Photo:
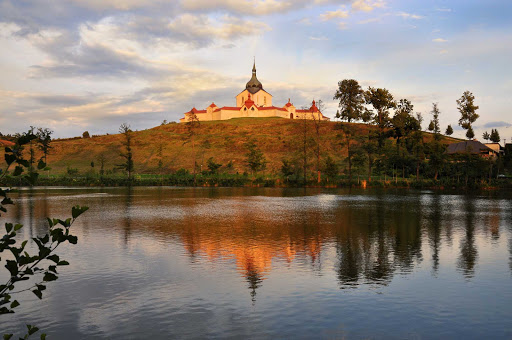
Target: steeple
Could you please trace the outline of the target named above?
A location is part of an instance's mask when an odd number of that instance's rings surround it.
[[[255,59],[254,62],[252,72],[252,76],[250,80],[246,85],[246,89],[252,94],[254,94],[260,90],[261,89],[263,89],[262,84],[257,78],[256,73]]]

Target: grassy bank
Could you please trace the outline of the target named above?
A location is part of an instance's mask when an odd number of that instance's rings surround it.
[[[175,186],[190,187],[195,186],[244,187],[301,187],[305,185],[301,178],[285,178],[275,175],[260,175],[252,176],[245,174],[218,174],[214,175],[200,174],[184,174],[152,175],[142,174],[134,176],[130,181],[126,176],[101,176],[97,175],[83,176],[55,175],[49,176],[41,175],[37,181],[36,186],[103,186],[107,187],[132,186]],[[512,189],[512,179],[503,179],[487,181],[469,181],[466,186],[465,181],[455,181],[448,178],[436,181],[431,179],[399,178],[393,178],[382,176],[374,176],[371,181],[361,178],[353,178],[351,182],[346,176],[339,176],[333,179],[325,178],[319,183],[311,180],[306,183],[306,187],[339,187],[386,188],[433,188],[442,189],[465,188]],[[30,185],[23,177],[15,177],[6,176],[5,185],[16,187]]]

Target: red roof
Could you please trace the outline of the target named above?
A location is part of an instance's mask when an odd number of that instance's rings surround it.
[[[221,110],[234,110],[238,111],[242,108],[240,107],[228,107],[224,106],[226,107],[219,108],[214,111],[215,112],[217,112]]]
[[[211,108],[217,107],[216,104],[215,105],[213,101],[212,104],[208,107],[213,107]]]
[[[289,107],[293,105],[290,101],[290,99],[289,99],[287,104],[285,104],[285,107]]]
[[[269,107],[257,107],[259,111],[260,110],[275,110],[284,111],[288,112],[287,111],[285,108],[281,108],[273,106]]]

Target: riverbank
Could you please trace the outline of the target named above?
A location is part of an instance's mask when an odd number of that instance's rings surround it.
[[[319,182],[310,179],[305,185],[301,178],[285,178],[273,175],[262,175],[252,176],[245,174],[235,174],[231,175],[225,174],[210,175],[200,174],[194,174],[145,175],[134,175],[131,180],[124,176],[50,176],[40,175],[34,186],[70,186],[77,187],[92,186],[109,187],[132,186],[172,186],[191,187],[195,186],[206,187],[313,187],[336,188],[350,187],[373,188],[418,188],[447,189],[464,188],[477,189],[512,189],[512,179],[508,178],[500,179],[494,179],[490,181],[477,181],[471,180],[466,183],[465,179],[453,180],[449,178],[440,180],[407,178],[392,178],[385,176],[375,176],[371,180],[360,178],[349,180],[346,176],[333,179],[325,178]],[[4,185],[15,187],[30,185],[23,177],[13,177],[7,176],[4,181]]]

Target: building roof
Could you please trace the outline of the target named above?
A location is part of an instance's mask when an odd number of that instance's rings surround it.
[[[490,148],[480,142],[476,140],[470,140],[457,143],[449,144],[446,150],[446,153],[451,154],[462,153],[466,153],[468,150],[472,154],[479,154],[483,153],[496,152]]]
[[[246,88],[251,94],[255,94],[256,93],[260,90],[263,89],[262,83],[257,79],[256,72],[255,61],[253,67],[252,72],[252,76],[248,83],[246,84]]]

